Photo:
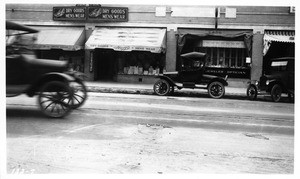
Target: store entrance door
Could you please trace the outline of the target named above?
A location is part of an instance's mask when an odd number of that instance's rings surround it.
[[[96,69],[97,70],[96,75],[96,80],[103,81],[112,81],[115,74],[116,69],[115,71],[116,62],[115,58],[116,56],[115,51],[111,50],[107,50],[97,49],[95,51]]]

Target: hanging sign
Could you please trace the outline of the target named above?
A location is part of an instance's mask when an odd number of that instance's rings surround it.
[[[216,40],[203,40],[202,43],[202,47],[210,47],[227,48],[246,48],[245,45],[246,44],[242,41],[232,41]],[[201,45],[200,43],[199,45]]]
[[[65,7],[53,7],[53,20],[86,20],[86,7],[78,6],[67,6],[69,7],[63,6]]]
[[[128,8],[126,7],[103,7],[98,5],[92,6],[85,6],[81,5],[83,6],[69,6],[53,7],[53,20],[62,20],[66,21],[71,20],[77,20],[92,21],[119,22],[127,22],[128,20]]]
[[[88,20],[103,21],[110,21],[124,22],[128,21],[128,8],[120,7],[88,7]]]

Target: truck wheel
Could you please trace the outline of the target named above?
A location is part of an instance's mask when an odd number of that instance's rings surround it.
[[[217,99],[221,98],[223,97],[225,93],[225,89],[224,85],[221,82],[215,81],[211,83],[210,83],[208,87],[208,92],[210,97]]]
[[[78,79],[74,80],[76,81],[70,83],[70,87],[73,88],[73,105],[70,106],[74,109],[78,108],[83,105],[87,98],[87,90],[85,85],[82,80]]]
[[[294,95],[289,92],[288,95],[289,101],[290,103],[294,102]]]
[[[281,98],[282,91],[282,87],[280,85],[276,84],[272,87],[271,94],[272,100],[275,102],[279,102]]]
[[[66,116],[72,110],[73,98],[73,92],[72,90],[67,83],[64,83],[60,81],[53,81],[46,83],[41,89],[38,98],[38,102],[42,112],[47,116],[55,118],[60,118]]]
[[[158,80],[155,84],[154,83],[153,89],[155,93],[156,94],[162,96],[167,95],[170,91],[170,84],[168,83],[169,82],[163,79]]]
[[[249,100],[256,100],[257,96],[257,92],[258,94],[256,87],[253,85],[249,85],[247,89],[247,96]]]

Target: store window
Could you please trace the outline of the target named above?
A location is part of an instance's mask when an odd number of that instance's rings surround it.
[[[45,59],[50,59],[64,61],[68,61],[69,63],[69,70],[84,72],[84,50],[72,51],[66,51],[59,49],[51,49],[49,50],[36,50],[36,54],[38,58]]]
[[[195,47],[194,51],[205,53],[208,55],[208,60],[206,66],[211,67],[216,67],[235,68],[246,68],[248,67],[246,63],[247,52],[245,48],[228,48],[208,47]]]
[[[131,51],[133,52],[128,52],[118,53],[117,63],[118,65],[118,74],[133,75],[158,75],[158,74],[163,72],[165,68],[165,61],[164,54],[160,54],[148,52],[141,52]]]

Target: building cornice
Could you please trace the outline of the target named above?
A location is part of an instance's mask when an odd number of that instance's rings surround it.
[[[129,27],[162,28],[166,28],[168,31],[172,29],[172,30],[177,31],[177,29],[181,28],[185,28],[208,29],[214,29],[216,25],[212,24],[177,24],[155,23],[138,23],[140,22],[132,23],[125,22],[103,23],[96,23],[78,22],[56,21],[33,21],[15,20],[16,19],[10,21],[12,21],[26,25],[30,25],[53,26],[83,26],[87,28],[102,27]],[[259,31],[267,29],[268,30],[295,30],[295,28],[294,24],[286,25],[288,24],[254,24],[256,25],[251,24],[223,23],[218,25],[219,30],[220,29],[243,29],[252,30],[256,31],[257,29]]]

